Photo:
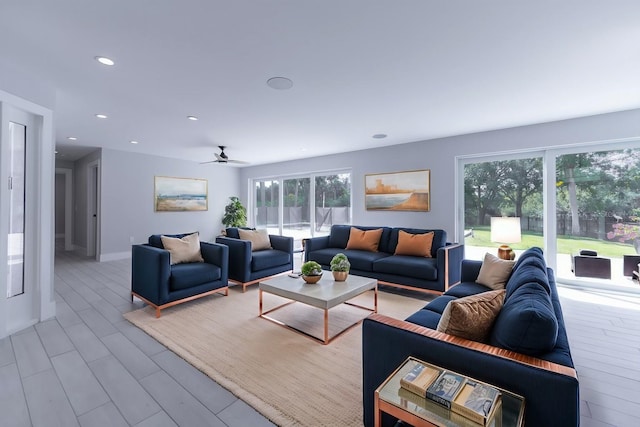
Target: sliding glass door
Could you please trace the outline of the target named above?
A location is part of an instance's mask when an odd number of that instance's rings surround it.
[[[526,158],[471,162],[464,164],[464,203],[465,257],[471,259],[482,259],[486,252],[497,254],[497,247],[501,244],[507,244],[517,252],[532,246],[543,246],[543,211],[542,206],[543,178],[542,157],[536,156]],[[515,217],[519,219],[520,235],[510,239],[501,230],[491,229],[492,219],[498,217]],[[495,227],[499,227],[498,222],[493,221]]]
[[[536,154],[524,153],[517,155],[459,159],[459,176],[462,183],[458,200],[462,206],[458,234],[464,236],[466,258],[481,259],[486,252],[493,252],[501,242],[492,237],[491,219],[498,217],[519,217],[521,232],[520,242],[508,243],[517,252],[533,246],[543,247],[549,266],[553,268],[559,281],[600,287],[637,288],[631,277],[640,267],[640,140],[594,145],[548,150]]]
[[[271,234],[278,234],[295,237],[297,247],[301,247],[301,241],[305,238],[329,234],[331,224],[351,224],[351,174],[348,170],[340,173],[315,173],[302,176],[275,178],[255,180],[253,185],[254,193],[252,202],[253,218],[252,226],[259,228],[267,228]]]
[[[619,284],[631,285],[630,277],[640,262],[640,148],[582,152],[558,155],[556,159],[557,270],[557,275],[563,279],[595,281],[611,280]]]

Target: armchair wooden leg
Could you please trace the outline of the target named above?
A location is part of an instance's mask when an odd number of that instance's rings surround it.
[[[161,316],[161,312],[160,308],[156,306],[155,310],[155,314],[156,318],[159,318]]]

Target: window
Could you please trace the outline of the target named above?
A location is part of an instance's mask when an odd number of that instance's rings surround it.
[[[637,287],[631,280],[631,274],[640,261],[640,140],[630,140],[548,150],[534,153],[525,152],[508,156],[488,156],[481,158],[458,158],[459,187],[458,192],[459,219],[457,238],[465,242],[465,258],[481,259],[485,252],[494,252],[499,243],[491,241],[490,218],[494,216],[519,216],[522,234],[521,242],[509,244],[516,252],[536,245],[544,249],[548,265],[553,268],[558,282],[583,286],[614,287],[618,289]],[[592,262],[598,271],[576,274],[575,256],[583,250],[605,259]],[[601,272],[610,265],[610,281],[607,272]]]
[[[337,173],[317,173],[301,176],[254,180],[253,213],[253,225],[257,228],[267,228],[271,234],[280,234],[293,237],[298,241],[304,238],[323,235],[328,235],[332,224],[351,224],[351,174],[348,170]]]

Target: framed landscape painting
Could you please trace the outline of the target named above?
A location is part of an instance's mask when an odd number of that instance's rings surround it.
[[[173,177],[155,176],[155,197],[154,199],[155,211],[160,212],[185,211],[204,211],[208,210],[208,181],[204,179],[178,178]]]
[[[408,171],[391,173],[371,174],[365,175],[365,204],[367,210],[417,211],[422,212],[426,212],[430,210],[430,170],[417,170],[413,171]]]

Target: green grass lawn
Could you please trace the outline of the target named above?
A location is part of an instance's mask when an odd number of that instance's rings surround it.
[[[584,237],[564,236],[558,237],[558,253],[567,254],[572,254],[577,253],[582,249],[596,250],[599,256],[615,258],[622,258],[623,255],[635,254],[635,248],[630,244],[624,244],[619,242],[602,240]],[[490,241],[490,231],[489,227],[473,229],[474,237],[467,237],[464,245],[477,246],[496,247],[500,244]],[[536,233],[532,233],[522,232],[522,242],[515,244],[510,244],[511,248],[517,250],[522,250],[536,246],[543,248],[543,235]]]

